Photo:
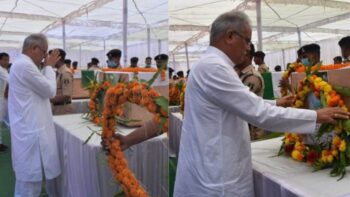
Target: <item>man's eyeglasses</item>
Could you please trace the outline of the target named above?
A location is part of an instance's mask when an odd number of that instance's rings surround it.
[[[233,32],[241,38],[244,39],[247,44],[250,45],[251,43],[251,39],[245,37],[239,33],[235,31]]]
[[[40,46],[36,46],[41,50],[39,51],[43,52],[43,54],[47,55],[47,50],[42,49]]]

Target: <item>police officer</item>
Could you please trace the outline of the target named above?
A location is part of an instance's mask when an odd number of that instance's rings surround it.
[[[56,115],[68,114],[73,112],[72,102],[73,86],[73,75],[69,69],[65,66],[64,62],[66,54],[64,50],[60,49],[58,49],[60,54],[60,59],[55,66],[55,68],[57,68],[56,78],[57,82],[57,89],[56,96],[50,100],[53,105],[53,114]],[[50,54],[53,51],[49,51]]]
[[[251,51],[247,53],[242,64],[236,66],[235,68],[243,84],[244,84],[249,87],[251,92],[253,92],[258,96],[262,97],[264,92],[264,82],[262,77],[260,73],[256,70],[252,64],[252,61],[254,54],[255,49],[253,44],[250,44],[250,47]],[[252,141],[260,138],[264,135],[264,130],[253,126],[249,125],[251,137]]]
[[[264,61],[265,53],[261,51],[258,51],[254,53],[254,61],[257,66],[258,64],[258,71],[262,74],[266,72],[269,72],[269,68],[265,63]]]
[[[254,55],[254,46],[255,45],[251,44],[251,51],[246,55],[245,60],[241,65],[236,65],[236,70],[243,84],[244,84],[250,88],[250,91],[254,92],[256,95],[262,97],[264,92],[264,81],[260,73],[256,70],[252,64],[252,60]]]

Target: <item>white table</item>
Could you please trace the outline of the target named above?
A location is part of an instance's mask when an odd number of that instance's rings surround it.
[[[58,187],[59,185],[60,196],[65,197],[86,197],[90,196],[97,197],[111,197],[118,192],[118,187],[113,177],[110,169],[106,161],[106,157],[100,146],[100,136],[94,135],[86,145],[82,145],[91,133],[88,127],[94,130],[100,130],[102,129],[89,122],[84,122],[85,120],[81,119],[81,114],[73,114],[69,115],[55,116],[54,118],[61,165],[62,173],[57,182]],[[128,161],[129,166],[151,196],[168,196],[168,140],[165,134],[159,136],[132,147],[124,152]],[[135,129],[118,126],[118,129],[123,135],[131,132]]]
[[[298,162],[293,160],[289,157],[282,156],[278,157],[271,157],[276,155],[281,144],[281,137],[273,139],[251,143],[252,151],[252,158],[254,173],[254,180],[255,192],[257,197],[283,197],[296,196],[319,197],[329,197],[350,196],[350,172],[348,168],[347,174],[342,180],[337,181],[338,177],[330,177],[329,173],[331,169],[327,169],[313,173],[313,169],[305,163]]]
[[[89,109],[88,111],[88,104],[90,99],[73,99],[72,102],[73,108],[73,112],[74,114],[81,113],[88,113]]]
[[[183,121],[183,117],[181,113],[177,112],[178,113],[171,113],[170,116],[169,124],[170,122],[169,133],[169,151],[171,156],[178,156],[180,143],[182,126]]]

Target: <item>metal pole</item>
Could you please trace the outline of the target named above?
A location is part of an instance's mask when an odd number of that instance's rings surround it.
[[[79,64],[81,68],[82,62],[82,47],[80,43],[79,48]]]
[[[151,26],[147,25],[147,56],[150,56],[151,44],[151,40],[150,27]]]
[[[257,33],[258,41],[258,45],[257,47],[259,51],[262,51],[263,47],[262,42],[262,30],[261,13],[261,0],[256,0],[256,5],[257,21]]]
[[[283,63],[282,67],[283,65],[283,70],[286,70],[286,66],[285,55],[285,51],[286,50],[282,49],[282,59]]]
[[[299,48],[300,48],[302,44],[300,43],[302,42],[301,39],[301,32],[299,27],[297,28],[298,38]]]
[[[187,70],[189,70],[189,62],[188,51],[188,47],[186,42],[185,44],[185,50],[186,56],[187,66]]]
[[[127,60],[128,62],[127,57],[128,57],[127,54],[127,27],[128,19],[127,21],[128,17],[128,3],[127,5],[128,0],[124,0],[123,3],[123,52],[124,66],[127,66]]]
[[[106,54],[106,40],[104,38],[103,43],[103,47],[104,55]],[[104,58],[105,56],[104,60],[105,59],[106,62],[106,57],[105,55]],[[106,65],[106,67],[107,67],[107,66]]]
[[[63,44],[63,49],[65,52],[66,48],[66,35],[65,26],[65,22],[66,21],[62,20],[62,30]]]
[[[159,38],[158,43],[158,54],[162,53],[161,52],[161,40]]]
[[[175,54],[172,54],[173,58],[173,59],[174,72],[176,73],[176,69],[175,58]]]

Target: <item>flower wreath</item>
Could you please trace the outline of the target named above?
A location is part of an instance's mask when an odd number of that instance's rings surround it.
[[[108,161],[109,165],[112,170],[114,178],[121,184],[121,187],[125,195],[133,197],[140,196],[149,196],[128,167],[128,165],[121,148],[119,140],[114,138],[115,130],[117,123],[115,116],[122,116],[123,112],[123,103],[130,102],[145,107],[150,112],[154,114],[154,119],[159,125],[160,131],[164,132],[168,132],[168,100],[163,97],[147,84],[136,80],[126,83],[119,83],[113,87],[110,87],[107,91],[105,97],[103,115],[103,120],[102,143],[106,145],[108,151],[107,152]]]
[[[284,154],[291,157],[295,160],[308,163],[310,165],[316,170],[332,167],[331,176],[341,176],[339,180],[343,178],[346,172],[345,169],[350,163],[350,120],[337,120],[337,125],[329,124],[322,124],[316,136],[316,143],[313,145],[304,144],[302,135],[296,134],[286,133],[282,141],[283,141],[280,149],[278,155]],[[306,96],[311,92],[315,95],[316,98],[320,99],[321,107],[339,107],[348,112],[348,110],[341,96],[342,95],[350,96],[350,90],[344,87],[336,86],[331,85],[320,77],[316,75],[317,71],[311,74],[311,69],[307,67],[307,77],[299,83],[294,107],[299,108],[305,107]],[[325,134],[331,132],[335,130],[335,133],[331,140],[321,142],[320,139]]]

